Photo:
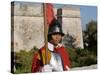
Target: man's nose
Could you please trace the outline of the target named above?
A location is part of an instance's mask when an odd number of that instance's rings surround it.
[[[60,37],[57,35],[56,38],[57,39]]]

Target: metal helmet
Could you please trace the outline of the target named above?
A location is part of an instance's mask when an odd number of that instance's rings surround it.
[[[63,31],[62,33],[62,28],[59,22],[57,21],[59,20],[54,19],[51,23],[48,31],[48,35],[55,34],[57,33],[62,35],[63,37],[64,35]]]

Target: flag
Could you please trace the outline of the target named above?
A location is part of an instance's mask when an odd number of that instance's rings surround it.
[[[50,27],[50,23],[55,19],[53,8],[53,5],[49,3],[47,3],[46,6],[46,15],[47,23]]]

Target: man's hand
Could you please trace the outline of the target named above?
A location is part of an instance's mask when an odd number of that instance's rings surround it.
[[[44,65],[43,69],[42,67],[42,72],[52,72],[53,68],[52,66],[47,64],[48,65]]]

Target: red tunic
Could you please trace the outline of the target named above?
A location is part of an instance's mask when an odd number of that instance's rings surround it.
[[[62,59],[64,71],[69,69],[66,68],[66,66],[70,67],[71,62],[70,61],[68,53],[63,46],[62,47],[56,48],[55,47],[54,52],[58,53],[58,55],[59,53]],[[38,53],[35,53],[35,54],[33,58],[32,65],[32,72],[40,72],[43,66],[43,64],[42,60],[38,57]],[[39,53],[42,53],[44,49],[44,48],[45,47],[41,48]]]

